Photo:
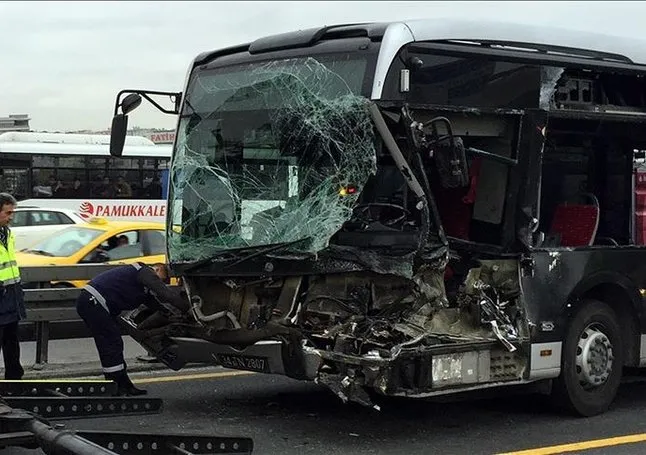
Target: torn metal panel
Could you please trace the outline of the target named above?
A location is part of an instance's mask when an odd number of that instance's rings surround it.
[[[310,239],[291,249],[312,252],[324,250],[332,236],[351,215],[353,206],[368,178],[376,173],[376,157],[373,124],[367,109],[368,100],[354,94],[348,82],[314,58],[272,62],[256,66],[250,71],[235,71],[200,77],[194,82],[195,90],[187,94],[188,110],[180,124],[171,177],[171,219],[174,226],[169,233],[169,255],[172,262],[190,261],[211,256],[225,249],[264,245]],[[194,103],[198,112],[189,112]]]
[[[372,270],[378,273],[398,275],[407,278],[412,279],[414,274],[413,265],[413,260],[418,252],[414,251],[399,254],[392,252],[387,253],[366,249],[360,249],[352,247],[340,245],[330,245],[325,253],[336,258],[353,262],[358,264],[364,267],[368,270]],[[446,249],[436,250],[436,254],[446,253]]]
[[[459,384],[483,384],[493,381],[522,379],[527,368],[518,352],[527,332],[525,316],[520,309],[518,260],[469,260],[469,266],[457,275],[458,293],[448,298],[444,256],[440,255],[434,264],[419,267],[410,279],[400,275],[361,271],[300,277],[298,287],[291,278],[273,278],[219,282],[208,277],[187,278],[192,294],[201,296],[203,315],[226,311],[242,325],[238,329],[223,318],[196,325],[187,321],[145,333],[130,332],[137,339],[141,339],[165,356],[170,351],[186,360],[199,361],[199,351],[218,354],[203,361],[231,361],[235,368],[283,374],[296,378],[315,380],[327,386],[344,400],[372,406],[366,388],[388,395],[401,393],[421,395]],[[152,342],[162,332],[173,341]],[[258,359],[267,356],[262,370],[254,369]],[[192,340],[205,340],[212,349],[200,347]],[[272,342],[271,350],[264,343]]]

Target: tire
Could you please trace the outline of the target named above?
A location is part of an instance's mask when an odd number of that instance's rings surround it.
[[[614,400],[620,385],[624,360],[624,346],[622,345],[621,330],[614,311],[605,303],[588,298],[570,321],[562,350],[561,375],[553,382],[552,395],[552,404],[561,409],[574,414],[587,417],[605,412]],[[591,374],[582,369],[583,359],[592,359]],[[601,350],[585,357],[586,348],[593,346]],[[609,350],[607,340],[611,348]]]

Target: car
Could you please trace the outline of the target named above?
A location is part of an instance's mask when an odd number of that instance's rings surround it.
[[[17,206],[11,225],[11,229],[15,236],[16,250],[19,251],[26,248],[50,235],[55,233],[72,225],[86,223],[87,219],[80,214],[73,210],[59,208],[23,207]]]
[[[111,221],[95,217],[84,223],[66,227],[62,230],[48,236],[24,250],[16,252],[16,259],[19,267],[32,266],[53,266],[98,263],[109,264],[125,264],[139,262],[151,264],[165,261],[165,224],[153,222]],[[62,282],[51,282],[53,287],[81,287],[88,282],[80,279]],[[35,283],[24,283],[25,288],[37,287]]]

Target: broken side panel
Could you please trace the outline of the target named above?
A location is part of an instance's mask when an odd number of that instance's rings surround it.
[[[483,112],[476,110],[465,110],[450,108],[440,109],[431,105],[410,105],[415,119],[424,124],[435,118],[446,118],[451,123],[453,132],[463,145],[468,163],[466,167],[467,181],[466,185],[448,187],[442,183],[442,167],[437,164],[438,152],[437,147],[432,147],[423,154],[424,170],[427,174],[430,187],[444,231],[449,238],[494,245],[503,245],[505,240],[506,219],[513,213],[513,203],[509,197],[513,190],[513,176],[520,171],[516,168],[519,156],[518,145],[519,132],[522,122],[522,113],[514,111],[498,112]]]
[[[563,111],[576,111],[588,113],[629,114],[646,114],[646,84],[643,78],[616,72],[608,72],[601,70],[581,70],[568,68],[562,71],[562,75],[556,79],[557,83],[550,105],[550,110]],[[548,82],[550,77],[543,79]]]
[[[202,297],[204,314],[232,313],[233,319],[222,317],[203,321],[201,325],[173,324],[156,333],[171,339],[158,345],[161,350],[169,348],[185,361],[213,363],[223,362],[232,367],[318,380],[340,390],[350,398],[355,386],[375,388],[387,394],[428,394],[459,385],[492,383],[502,381],[523,381],[528,361],[520,348],[528,340],[527,322],[519,287],[519,265],[516,259],[479,259],[465,251],[462,257],[454,255],[449,264],[450,274],[445,273],[443,260],[417,269],[413,278],[367,272],[321,275],[280,279],[240,280],[222,282],[204,277],[191,278],[193,291]],[[153,330],[147,333],[135,331],[133,337],[152,341],[156,337]],[[238,329],[231,321],[238,321]]]
[[[539,108],[543,110],[549,110],[557,106],[555,101],[558,101],[560,94],[557,89],[560,80],[564,72],[564,68],[543,66],[541,68],[540,95],[539,102]]]
[[[418,103],[439,106],[461,107],[466,111],[494,109],[520,110],[529,109],[549,109],[555,106],[554,97],[558,81],[563,73],[563,68],[530,62],[510,61],[509,57],[488,55],[466,55],[471,46],[448,46],[456,53],[452,56],[446,45],[432,42],[417,42],[403,47],[391,66],[384,87],[383,99],[404,101],[413,104]],[[401,74],[406,74],[407,85],[406,90],[402,90],[399,80]]]
[[[465,260],[451,261],[452,276],[448,278],[437,270],[425,269],[416,276],[414,282],[394,277],[380,277],[378,284],[369,276],[320,277],[310,285],[310,293],[299,327],[308,337],[307,352],[316,351],[323,360],[316,379],[329,387],[343,399],[370,404],[363,387],[373,388],[385,395],[421,396],[434,394],[449,388],[524,380],[528,369],[527,357],[519,347],[528,341],[529,332],[519,286],[518,260]]]

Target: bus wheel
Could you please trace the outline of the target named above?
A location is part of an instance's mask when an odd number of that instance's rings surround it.
[[[582,416],[592,416],[606,411],[614,399],[620,384],[624,357],[619,325],[615,314],[609,306],[599,301],[590,299],[585,301],[570,323],[562,350],[561,375],[554,381],[552,393],[553,405]]]

